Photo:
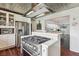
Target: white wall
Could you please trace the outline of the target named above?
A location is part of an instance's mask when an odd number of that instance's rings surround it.
[[[45,31],[45,21],[41,19],[40,22],[42,26],[42,29],[41,30],[37,30],[37,25],[39,22],[39,20],[32,21],[32,31]]]
[[[54,28],[57,28],[55,29],[59,28],[58,29],[61,28],[61,31],[65,34],[69,34],[69,29],[70,31],[69,25],[69,21],[70,17],[68,16],[64,16],[55,18],[48,20],[50,19],[46,20],[46,23],[51,22],[48,24],[53,24],[52,26],[52,30],[53,28],[53,26],[54,25],[59,25],[57,27],[55,26]],[[68,27],[65,28],[62,28],[63,25]]]
[[[45,31],[45,21],[41,19],[40,22],[42,26],[42,27],[41,31]],[[38,24],[39,20],[36,20],[36,25]],[[36,27],[36,28],[37,28],[38,27]]]
[[[58,17],[66,16],[69,15],[70,17],[70,50],[77,52],[79,52],[79,36],[77,35],[79,35],[79,7],[75,7],[77,8],[74,8],[60,12],[48,15],[49,16],[42,17],[35,20],[42,20],[40,19],[45,20],[52,19]],[[72,23],[75,22],[77,22],[78,24],[75,25],[77,26],[73,26]],[[75,21],[74,20],[75,18]]]
[[[15,21],[18,21],[31,23],[31,19],[26,17],[24,17],[21,15],[19,15],[15,14]]]
[[[32,31],[36,31],[37,27],[36,25],[36,21],[32,21]]]

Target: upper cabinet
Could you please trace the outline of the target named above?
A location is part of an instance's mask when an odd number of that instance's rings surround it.
[[[14,14],[9,12],[0,10],[0,35],[5,34],[14,34],[15,24],[14,18]]]
[[[14,15],[10,14],[9,15],[9,26],[14,26]]]
[[[0,12],[0,25],[1,25],[5,26],[6,24],[6,13]]]
[[[14,14],[2,11],[0,11],[0,27],[3,26],[8,26],[6,27],[13,26],[14,26]]]

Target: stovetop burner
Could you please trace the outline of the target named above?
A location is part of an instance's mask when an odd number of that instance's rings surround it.
[[[30,37],[23,38],[23,41],[27,42],[31,42],[35,44],[40,44],[49,40],[51,39],[49,38],[38,36],[28,36]]]

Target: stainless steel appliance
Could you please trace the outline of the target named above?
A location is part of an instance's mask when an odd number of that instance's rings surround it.
[[[42,53],[42,45],[40,44],[47,42],[45,41],[49,41],[51,39],[49,38],[38,36],[30,36],[28,37],[22,38],[22,43],[21,48],[31,55],[33,56],[37,56],[40,55],[41,57]]]
[[[15,28],[16,38],[16,46],[19,47],[20,47],[21,41],[21,36],[24,35],[29,35],[29,23],[25,22],[16,21],[15,24],[16,28],[15,26],[16,30]]]

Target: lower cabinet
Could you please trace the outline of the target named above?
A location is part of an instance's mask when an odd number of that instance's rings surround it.
[[[11,45],[15,45],[15,34],[9,34],[11,35],[7,35],[7,42]]]
[[[3,34],[5,35],[0,35],[0,50],[1,50],[14,47],[15,45],[15,34]]]

